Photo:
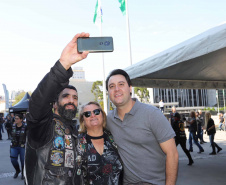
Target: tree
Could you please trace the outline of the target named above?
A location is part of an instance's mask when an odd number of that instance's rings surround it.
[[[15,95],[15,100],[12,105],[13,106],[17,104],[24,96],[26,93],[27,92],[23,91],[21,92],[16,96]],[[31,96],[31,92],[28,92],[30,94]]]
[[[102,108],[104,109],[103,96],[103,82],[101,81],[95,81],[92,86],[91,92],[94,94],[95,100],[95,101],[99,103]],[[113,107],[111,101],[110,104],[110,110],[113,110]]]
[[[101,89],[103,85],[102,81],[95,81],[92,86],[91,92],[94,94],[95,100],[96,101],[98,102],[103,101],[103,91]]]
[[[141,102],[144,103],[149,102],[149,97],[150,99],[149,92],[147,89],[147,88],[138,87],[134,87],[134,93],[139,97]]]

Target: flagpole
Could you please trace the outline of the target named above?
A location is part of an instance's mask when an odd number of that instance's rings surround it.
[[[107,104],[106,92],[106,88],[105,75],[105,68],[104,57],[104,53],[102,53],[102,58],[103,72],[103,96],[104,110],[107,115],[108,111]],[[102,35],[102,22],[101,24],[101,37]]]
[[[105,75],[105,68],[104,57],[104,53],[102,53],[102,61],[103,75],[103,98],[104,110],[107,115],[108,111],[107,104],[106,92],[106,88]],[[102,18],[100,20],[100,35],[102,38]],[[101,4],[101,2],[102,1],[98,0],[99,1],[97,2]],[[102,14],[100,15],[102,16]]]
[[[130,33],[129,19],[128,8],[128,4],[127,0],[125,0],[125,4],[126,8],[125,7],[126,11],[126,21],[127,31],[128,43],[129,57],[130,65],[132,65],[132,59],[131,48]],[[132,88],[132,97],[134,97],[134,88]]]

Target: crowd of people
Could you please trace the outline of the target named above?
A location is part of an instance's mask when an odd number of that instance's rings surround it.
[[[89,102],[81,107],[79,114],[79,129],[77,129],[76,121],[73,119],[76,117],[79,95],[76,87],[69,85],[69,80],[73,73],[71,66],[87,57],[89,53],[86,51],[80,54],[77,50],[77,39],[80,37],[89,37],[89,33],[79,33],[73,38],[64,49],[59,59],[40,82],[30,98],[29,105],[29,111],[26,116],[26,120],[22,114],[8,115],[5,120],[1,119],[0,130],[2,131],[4,125],[11,143],[10,148],[10,159],[15,170],[14,179],[21,173],[21,179],[25,179],[25,184],[40,185],[50,184],[59,185],[92,185],[150,185],[154,184],[163,185],[175,185],[177,177],[179,155],[177,149],[179,143],[189,160],[188,165],[191,166],[194,162],[190,153],[193,152],[193,142],[199,149],[199,153],[205,152],[201,144],[207,143],[203,140],[203,130],[206,129],[210,138],[210,141],[213,151],[209,154],[214,155],[222,150],[214,141],[214,136],[216,132],[214,123],[210,114],[207,113],[205,118],[202,117],[202,112],[191,112],[189,120],[183,119],[173,106],[169,121],[164,115],[164,104],[162,100],[160,104],[161,111],[156,107],[142,103],[137,99],[131,97],[132,91],[132,84],[129,76],[124,70],[118,69],[113,70],[108,76],[106,80],[106,86],[111,102],[115,105],[115,109],[106,114],[98,102]],[[189,151],[186,147],[186,143],[187,139],[185,129],[185,121],[189,126]],[[21,165],[19,165],[18,160],[19,155]],[[205,127],[204,118],[208,126]]]
[[[191,111],[188,118],[186,120],[185,115],[182,119],[180,114],[176,111],[176,107],[172,106],[172,111],[170,114],[169,121],[171,124],[176,134],[175,141],[177,146],[179,143],[187,156],[189,160],[189,161],[188,165],[192,165],[194,163],[189,152],[193,152],[193,143],[197,146],[199,150],[199,154],[205,151],[201,145],[208,142],[204,141],[203,136],[204,130],[206,130],[206,132],[209,136],[209,140],[212,148],[212,152],[208,154],[211,155],[215,155],[223,149],[217,145],[214,141],[214,137],[216,132],[216,127],[214,121],[211,117],[211,113],[210,112],[206,112],[203,118],[202,110],[198,110],[197,112]],[[188,123],[189,137],[189,150],[187,150],[186,145],[186,135],[184,131],[185,129],[184,123]],[[221,130],[221,126],[225,124],[225,120],[222,113],[220,113],[219,116],[219,130]],[[216,151],[215,147],[216,149],[217,147],[217,153]]]

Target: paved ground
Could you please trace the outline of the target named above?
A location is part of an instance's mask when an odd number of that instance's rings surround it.
[[[226,185],[226,132],[222,131],[217,131],[216,135],[215,136],[215,142],[223,149],[219,154],[212,156],[208,154],[213,151],[212,150],[211,146],[210,148],[209,137],[205,134],[203,139],[209,143],[207,143],[200,145],[204,148],[205,152],[200,154],[197,153],[199,150],[197,146],[193,146],[193,152],[191,152],[192,157],[195,163],[191,166],[187,166],[188,160],[186,156],[182,150],[180,146],[178,146],[179,158],[179,165],[177,185]],[[187,149],[188,147],[189,146],[187,142]],[[187,131],[187,135],[188,137],[188,133]]]
[[[4,134],[3,132],[3,140],[0,141],[0,177],[0,185],[24,185],[24,181],[22,179],[21,181],[21,176],[20,173],[17,179],[15,179],[13,178],[15,171],[11,163],[10,158],[9,151],[10,153],[10,140],[5,140],[7,139],[7,135],[6,130]]]
[[[209,154],[212,150],[210,146],[208,135],[204,135],[204,140],[208,142],[202,145],[205,151],[205,152],[201,154],[197,154],[198,148],[194,145],[194,152],[191,153],[195,164],[191,166],[187,166],[188,160],[186,156],[182,150],[180,146],[178,146],[179,158],[179,169],[178,176],[177,185],[226,185],[226,132],[222,131],[217,131],[215,141],[218,145],[224,149],[220,153],[214,156],[210,156]],[[17,179],[13,179],[14,169],[11,164],[9,156],[9,150],[10,142],[7,138],[6,133],[3,133],[3,139],[5,140],[0,141],[0,185],[24,185],[23,179],[22,181],[20,174]],[[188,149],[188,143],[187,146]]]

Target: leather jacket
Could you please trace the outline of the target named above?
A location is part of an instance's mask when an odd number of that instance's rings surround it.
[[[29,112],[26,117],[28,126],[28,139],[25,156],[26,181],[27,185],[74,185],[75,183],[74,179],[75,173],[74,167],[76,156],[75,149],[77,138],[77,130],[75,129],[75,125],[73,121],[64,120],[63,118],[57,115],[53,114],[52,110],[54,101],[59,93],[63,90],[65,86],[69,84],[69,79],[73,73],[71,69],[65,70],[58,60],[49,73],[45,76],[31,96],[29,104]]]

